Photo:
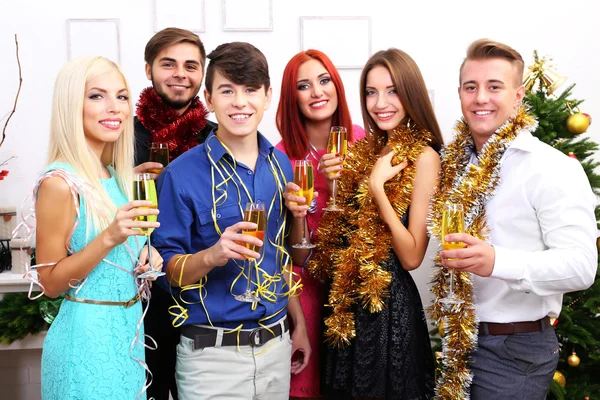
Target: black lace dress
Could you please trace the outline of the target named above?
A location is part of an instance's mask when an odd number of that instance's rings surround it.
[[[330,399],[380,399],[411,400],[432,399],[434,394],[434,361],[423,308],[416,285],[408,271],[404,270],[394,252],[390,250],[390,256],[383,267],[393,273],[387,307],[379,313],[372,313],[360,306],[354,306],[356,337],[350,346],[340,349],[328,347],[324,351],[324,363],[322,371],[325,383],[324,392],[328,394]]]

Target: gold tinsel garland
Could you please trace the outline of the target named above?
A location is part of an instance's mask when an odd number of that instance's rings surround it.
[[[505,151],[521,131],[533,132],[537,126],[536,120],[522,106],[516,115],[496,131],[494,135],[485,143],[478,157],[479,165],[468,164],[475,147],[469,129],[464,120],[459,121],[455,129],[455,140],[442,150],[442,162],[440,182],[433,195],[430,207],[428,226],[430,235],[440,239],[443,207],[446,202],[462,203],[465,211],[465,232],[477,238],[485,240],[488,230],[485,213],[486,202],[492,197],[499,182],[500,161]],[[444,307],[438,300],[445,297],[448,293],[449,273],[441,264],[439,252],[435,259],[436,272],[434,276],[432,290],[437,299],[429,310],[433,319],[444,325],[442,370],[436,383],[436,399],[468,399],[472,376],[468,366],[470,355],[477,345],[478,326],[474,305],[472,274],[467,272],[454,272],[454,293],[465,302],[451,307]]]
[[[357,301],[371,312],[378,312],[384,309],[392,274],[380,266],[389,257],[391,245],[391,232],[379,215],[378,208],[368,191],[368,178],[375,163],[386,146],[393,151],[392,166],[407,160],[409,165],[384,185],[386,195],[399,218],[405,214],[410,203],[416,169],[415,163],[431,140],[431,133],[413,126],[395,128],[387,141],[385,136],[370,137],[355,143],[351,148],[344,165],[344,171],[338,182],[337,200],[345,212],[328,212],[323,215],[318,232],[315,255],[307,265],[312,275],[322,280],[331,279],[329,305],[332,309],[332,315],[325,320],[326,328],[325,337],[336,346],[348,345],[356,335],[352,307]]]

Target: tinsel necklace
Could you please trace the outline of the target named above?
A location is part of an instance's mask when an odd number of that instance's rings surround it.
[[[322,280],[331,279],[329,303],[333,313],[325,321],[326,326],[325,337],[331,344],[341,347],[350,344],[352,339],[356,336],[353,307],[357,303],[375,313],[385,308],[392,274],[381,265],[390,257],[391,241],[391,232],[379,215],[378,208],[368,190],[368,178],[375,163],[385,146],[395,153],[391,164],[396,165],[406,160],[409,164],[400,173],[384,184],[384,191],[399,219],[403,217],[409,207],[416,169],[416,161],[433,138],[429,132],[413,125],[396,127],[389,135],[375,135],[356,142],[349,150],[338,185],[337,199],[345,212],[328,212],[323,215],[318,232],[315,255],[308,263],[309,273]]]
[[[484,145],[477,157],[478,165],[470,163],[475,147],[469,128],[464,119],[458,122],[455,128],[455,140],[442,150],[442,158],[440,182],[433,194],[429,212],[428,228],[430,235],[440,239],[443,208],[446,202],[461,203],[465,211],[465,232],[479,239],[485,240],[489,230],[486,222],[485,207],[494,194],[500,180],[500,162],[505,152],[519,133],[524,131],[533,132],[537,127],[537,121],[521,106],[515,116],[510,119],[493,134]],[[442,367],[436,383],[436,399],[468,399],[472,375],[468,367],[470,356],[477,344],[478,327],[473,294],[473,282],[471,272],[454,272],[454,292],[464,303],[445,308],[438,300],[448,295],[449,271],[442,267],[439,254],[434,258],[436,270],[433,280],[432,290],[437,299],[429,310],[431,316],[441,327],[443,352]]]
[[[137,104],[136,114],[142,125],[152,133],[151,142],[168,143],[169,155],[171,161],[188,150],[196,146],[198,143],[197,135],[206,126],[206,118],[209,113],[197,96],[194,98],[186,111],[181,115],[174,109],[168,106],[155,91],[153,87],[148,87],[141,92],[139,100]]]

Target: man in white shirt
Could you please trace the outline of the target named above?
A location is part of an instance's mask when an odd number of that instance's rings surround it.
[[[479,324],[478,344],[469,367],[474,375],[470,392],[473,399],[504,399],[511,398],[544,399],[558,363],[558,340],[548,319],[559,317],[563,293],[586,289],[593,284],[597,267],[596,226],[594,211],[596,200],[583,169],[578,161],[570,158],[531,135],[532,129],[521,129],[499,157],[499,181],[493,194],[486,199],[484,206],[488,240],[480,240],[466,233],[446,235],[445,241],[464,242],[465,248],[440,252],[444,267],[473,273],[474,303]],[[471,44],[461,68],[459,93],[464,121],[474,144],[467,169],[474,165],[481,169],[480,162],[488,144],[501,129],[510,129],[516,118],[529,118],[521,105],[525,92],[522,82],[524,63],[520,54],[508,46],[482,38]]]

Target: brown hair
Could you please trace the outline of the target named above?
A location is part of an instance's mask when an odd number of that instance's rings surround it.
[[[467,54],[460,67],[459,78],[459,85],[462,84],[461,79],[462,71],[466,61],[471,60],[503,59],[511,63],[517,69],[517,87],[521,85],[524,68],[524,62],[521,54],[509,46],[486,38],[477,40],[470,44],[467,50]]]
[[[400,123],[406,123],[409,118],[418,126],[429,131],[432,135],[433,139],[430,146],[439,153],[443,143],[441,132],[421,72],[414,60],[407,53],[395,48],[375,53],[368,61],[362,71],[360,79],[360,94],[362,114],[365,125],[365,130],[377,136],[386,134],[377,125],[367,110],[366,101],[366,84],[368,74],[375,66],[383,66],[388,70],[400,101],[406,113],[406,118]]]
[[[199,48],[202,68],[204,68],[206,57],[206,52],[203,44],[197,35],[190,31],[178,28],[165,28],[154,35],[148,42],[145,48],[144,57],[147,64],[151,66],[158,54],[164,49],[173,45],[184,43],[190,43]]]
[[[212,94],[212,88],[215,71],[219,71],[225,78],[234,83],[240,85],[246,85],[255,88],[264,87],[265,91],[270,88],[270,80],[267,60],[262,52],[254,46],[245,42],[232,42],[220,45],[208,55],[209,61],[205,78],[205,86],[208,93]]]

